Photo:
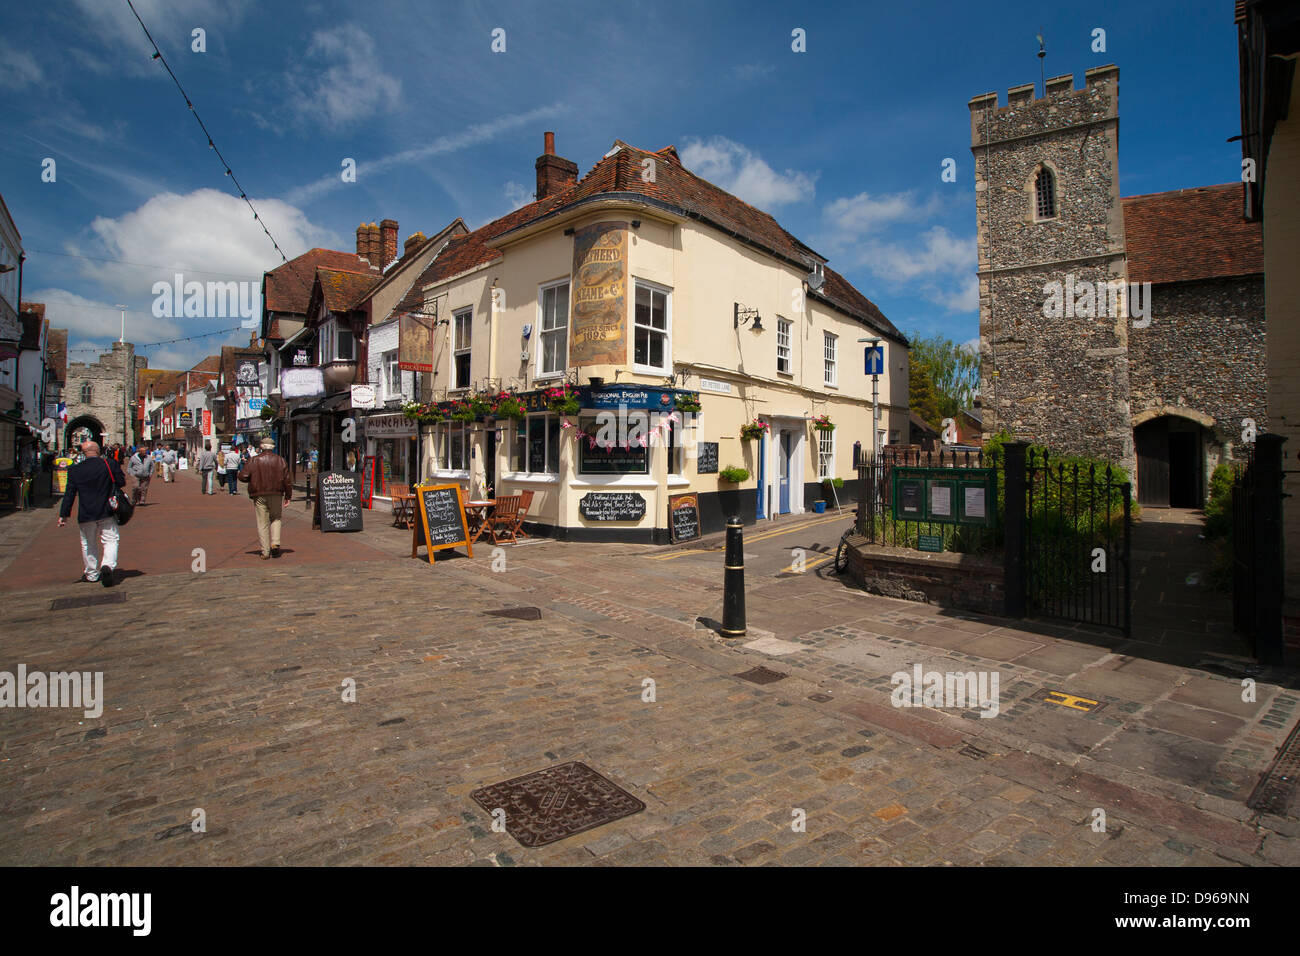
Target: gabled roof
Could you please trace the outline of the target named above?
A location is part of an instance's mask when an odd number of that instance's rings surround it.
[[[67,362],[68,329],[50,328],[47,334],[46,346],[47,368],[59,384],[66,383]]]
[[[302,315],[306,314],[317,269],[322,268],[382,276],[381,271],[369,263],[366,259],[355,254],[320,248],[315,248],[264,274],[264,310]]]
[[[685,169],[673,145],[652,153],[616,140],[613,149],[577,182],[556,194],[524,206],[452,242],[421,277],[412,293],[502,257],[495,244],[512,232],[592,200],[611,195],[631,196],[674,213],[706,223],[803,270],[824,258],[781,227],[774,218]],[[906,340],[874,304],[839,276],[826,269],[826,285],[814,296],[877,328],[880,332],[905,344]],[[655,174],[651,183],[642,178],[645,159],[653,159]],[[402,303],[410,310],[418,310],[421,300],[412,304]]]
[[[1264,271],[1262,223],[1244,220],[1243,183],[1234,183],[1122,198],[1129,282],[1163,283],[1259,274]]]
[[[364,273],[322,268],[317,268],[316,273],[316,282],[319,286],[321,296],[327,309],[336,312],[345,312],[353,310],[362,299],[380,283],[382,276],[375,273]],[[315,301],[316,292],[314,288],[309,298],[309,303]]]
[[[154,369],[139,369],[136,374],[137,384],[137,398],[146,398],[150,385],[154,387],[154,399],[161,399],[170,389],[174,384],[176,376],[185,374],[176,370]]]
[[[41,335],[46,323],[44,316],[45,306],[41,303],[21,303],[19,317],[22,327],[22,333],[19,345],[20,350],[36,351],[40,349]]]

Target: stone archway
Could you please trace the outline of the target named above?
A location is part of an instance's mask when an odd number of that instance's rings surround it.
[[[1203,508],[1208,477],[1207,453],[1215,443],[1212,417],[1186,408],[1156,407],[1133,416],[1138,503],[1147,507]]]
[[[105,432],[104,427],[98,419],[91,415],[82,415],[70,420],[64,430],[64,449],[72,448],[74,452],[81,442],[87,440],[93,440],[102,447]]]

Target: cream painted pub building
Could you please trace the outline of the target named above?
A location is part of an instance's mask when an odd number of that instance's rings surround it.
[[[697,494],[702,532],[718,531],[733,513],[746,522],[812,510],[815,500],[850,502],[855,496],[854,443],[865,457],[876,447],[906,439],[908,423],[908,343],[877,307],[771,217],[684,169],[673,146],[650,153],[619,142],[579,181],[577,164],[556,155],[551,133],[536,164],[536,201],[475,231],[453,237],[416,282],[423,304],[403,328],[402,357],[430,370],[433,402],[444,407],[475,394],[512,390],[529,410],[526,417],[423,425],[420,476],[426,482],[460,482],[476,497],[534,491],[528,525],[561,539],[667,542],[671,495]],[[872,385],[860,339],[879,339],[885,359],[878,387],[880,412],[873,441]],[[581,411],[565,417],[550,412],[548,390],[567,385],[575,391]],[[719,473],[730,467],[744,468],[750,477],[728,482]],[[742,438],[742,425],[765,424],[758,437]],[[815,430],[813,419],[828,416],[835,430]],[[823,479],[844,479],[833,494]]]

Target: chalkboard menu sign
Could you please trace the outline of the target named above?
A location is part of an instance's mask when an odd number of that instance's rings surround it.
[[[317,492],[314,519],[314,524],[318,524],[323,532],[362,531],[362,525],[360,472],[328,471],[320,474],[317,481]]]
[[[413,526],[412,557],[416,557],[420,546],[427,547],[429,563],[434,563],[434,551],[464,546],[472,559],[472,548],[459,484],[420,485],[415,489],[419,519]]]
[[[589,492],[581,498],[579,503],[581,515],[587,520],[604,521],[632,521],[641,519],[646,514],[646,500],[641,494],[634,492]]]
[[[719,442],[699,442],[697,446],[697,474],[715,473],[719,472],[718,461]]]
[[[701,537],[698,498],[696,494],[684,494],[669,497],[669,527],[670,539],[675,542],[692,540]]]

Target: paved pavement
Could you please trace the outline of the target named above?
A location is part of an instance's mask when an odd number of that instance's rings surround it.
[[[1251,811],[1244,804],[1297,718],[1295,673],[1260,670],[1228,657],[1065,627],[1019,624],[868,595],[840,584],[824,562],[848,516],[804,517],[751,529],[746,539],[749,637],[727,643],[695,622],[721,613],[722,562],[716,538],[678,548],[537,541],[414,562],[407,533],[371,513],[361,535],[321,535],[299,503],[288,512],[283,559],[257,561],[248,499],[203,499],[184,475],[124,530],[124,565],[144,571],[113,590],[71,582],[78,572],[75,532],[52,532],[49,510],[0,518],[1,669],[103,671],[106,705],[98,720],[66,708],[0,710],[0,863],[131,864],[237,863],[672,864],[1014,864],[1281,865],[1300,863],[1300,820]],[[573,759],[584,762],[646,804],[644,811],[535,849],[495,831],[471,791]],[[982,719],[975,708],[892,707],[890,675],[918,664],[926,671],[998,674],[998,716]],[[111,594],[122,602],[52,612],[52,599]],[[759,686],[735,676],[760,665],[787,676]],[[540,620],[515,620],[484,611],[537,607]],[[207,571],[192,572],[191,548],[208,548]],[[1242,702],[1242,677],[1255,680],[1255,701]],[[799,548],[808,571],[790,573]],[[190,826],[201,807],[207,831]]]

